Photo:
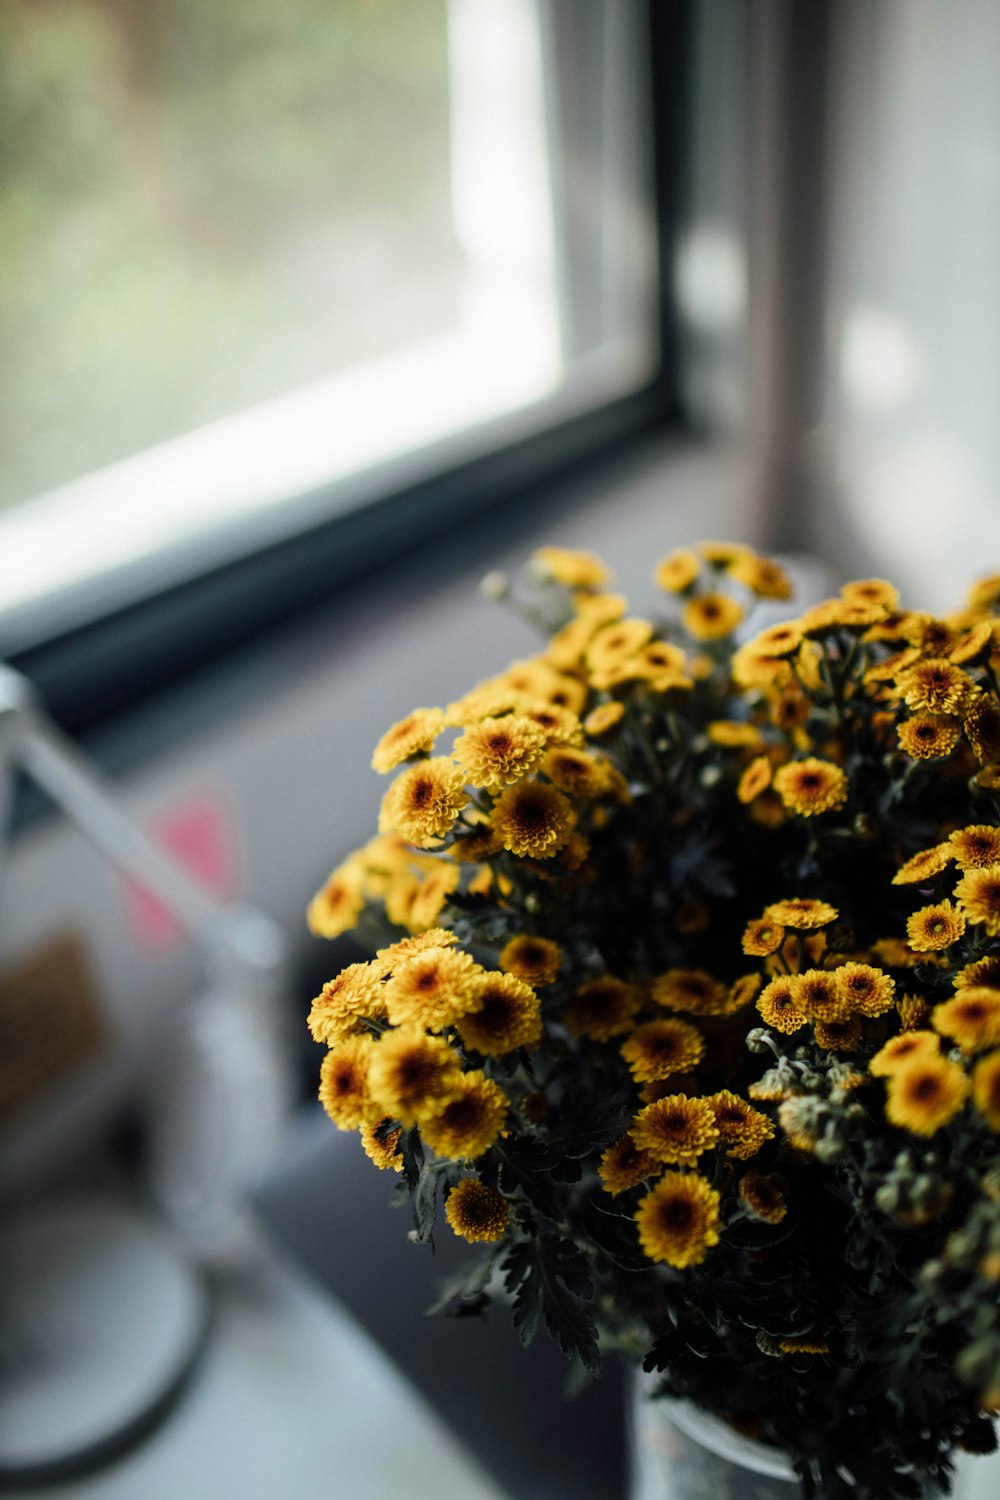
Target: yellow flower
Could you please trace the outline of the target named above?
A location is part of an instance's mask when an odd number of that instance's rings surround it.
[[[467,779],[475,786],[490,791],[498,791],[530,774],[542,760],[547,738],[537,723],[525,716],[511,715],[503,718],[489,717],[470,727],[457,739],[453,751],[454,757],[465,771]]]
[[[501,1056],[522,1047],[532,1050],[540,1042],[543,1032],[538,999],[531,987],[512,973],[485,972],[476,977],[472,1005],[457,1020],[457,1029],[465,1047],[487,1056]]]
[[[582,751],[568,747],[557,747],[547,751],[542,762],[542,771],[559,788],[573,796],[593,798],[602,794],[609,786],[606,767]]]
[[[379,1017],[385,1014],[385,1004],[379,970],[373,964],[357,963],[347,967],[333,979],[327,982],[318,996],[313,1000],[308,1018],[308,1026],[314,1041],[332,1044],[360,1030],[363,1017]]]
[[[908,1030],[888,1040],[869,1062],[869,1072],[876,1077],[888,1077],[895,1073],[899,1068],[916,1059],[936,1058],[940,1056],[939,1038],[932,1032],[921,1030]]]
[[[455,1234],[470,1243],[495,1242],[503,1237],[509,1221],[509,1208],[506,1201],[498,1191],[473,1177],[460,1179],[452,1189],[445,1202],[445,1217]]]
[[[964,988],[958,996],[934,1008],[931,1018],[933,1025],[938,1032],[956,1042],[965,1052],[977,1052],[1000,1043],[1000,990],[974,986]]]
[[[739,977],[730,988],[728,1001],[725,1013],[729,1014],[738,1011],[755,1000],[763,982],[760,975],[756,973],[750,973]]]
[[[380,1112],[400,1120],[403,1125],[415,1124],[418,1115],[449,1098],[460,1085],[461,1071],[457,1056],[443,1039],[426,1035],[420,1027],[403,1026],[385,1033],[374,1047],[369,1070],[369,1091]]]
[[[962,1109],[970,1087],[968,1078],[961,1068],[942,1057],[914,1057],[904,1063],[889,1077],[886,1116],[892,1123],[917,1135],[929,1137],[950,1120]]]
[[[744,1207],[753,1217],[770,1224],[780,1223],[787,1216],[787,1205],[782,1185],[778,1179],[772,1176],[748,1171],[740,1180],[738,1192],[739,1198]]]
[[[384,997],[389,1019],[394,1025],[411,1024],[427,1029],[438,1030],[452,1023],[469,1009],[474,1001],[476,975],[480,970],[468,954],[455,947],[429,949],[404,960],[396,966],[384,989]]]
[[[835,972],[837,983],[852,1011],[864,1016],[873,1018],[883,1015],[893,1007],[895,994],[895,981],[881,969],[861,963],[852,961],[840,966]]]
[[[705,1042],[700,1032],[690,1024],[676,1018],[663,1018],[649,1021],[639,1026],[621,1047],[622,1055],[628,1063],[637,1082],[649,1082],[665,1078],[674,1073],[685,1072],[701,1061],[705,1052]]]
[[[765,742],[761,732],[756,726],[743,721],[722,719],[711,721],[707,727],[707,735],[711,742],[726,748],[738,748],[761,749]]]
[[[846,1018],[834,1018],[826,1020],[816,1020],[814,1028],[814,1038],[816,1045],[825,1049],[839,1051],[853,1051],[857,1049],[861,1038],[861,1023],[857,1014]]]
[[[830,762],[811,757],[783,765],[774,774],[774,786],[788,810],[803,816],[812,816],[839,809],[846,802],[849,789],[847,776],[840,767]]]
[[[964,870],[979,868],[1000,861],[1000,828],[979,824],[965,827],[952,833],[948,841],[957,864]]]
[[[547,744],[579,746],[584,743],[583,727],[577,713],[556,703],[541,701],[534,703],[527,699],[519,706],[519,716],[528,719],[543,732]]]
[[[915,995],[904,995],[897,1005],[901,1028],[904,1032],[922,1029],[929,1014],[929,1007],[923,997]]]
[[[954,664],[965,665],[981,661],[989,655],[995,643],[996,632],[994,621],[980,621],[969,630],[949,653],[949,658]]]
[[[611,975],[605,975],[586,983],[577,990],[567,1003],[565,1014],[566,1025],[573,1035],[600,1041],[606,1041],[628,1030],[639,1005],[639,995],[634,987]]]
[[[813,1021],[847,1021],[850,1009],[849,1002],[841,990],[835,971],[811,969],[792,977],[790,983],[792,1000],[797,1010]]]
[[[977,758],[981,763],[1000,761],[1000,711],[994,699],[987,694],[977,690],[971,693],[964,705],[963,728]]]
[[[364,871],[355,857],[333,871],[323,886],[311,900],[307,909],[307,922],[310,930],[319,937],[333,938],[351,929],[357,921],[364,907]]]
[[[662,1097],[644,1107],[636,1116],[631,1129],[632,1136],[639,1147],[650,1152],[661,1162],[671,1165],[694,1166],[699,1156],[717,1144],[720,1134],[712,1108],[705,1100],[690,1098],[682,1093]]]
[[[907,932],[909,945],[917,953],[938,951],[949,947],[961,937],[966,928],[966,913],[948,900],[922,907],[907,919]]]
[[[840,911],[829,903],[815,898],[799,897],[771,903],[765,908],[764,917],[785,926],[800,930],[809,930],[825,926],[837,920]]]
[[[728,1147],[727,1156],[741,1160],[746,1160],[755,1154],[765,1142],[773,1137],[775,1132],[772,1122],[761,1112],[755,1109],[739,1096],[728,1090],[723,1090],[706,1097],[705,1101],[711,1108],[722,1140]]]
[[[391,1116],[383,1116],[379,1121],[363,1123],[360,1129],[361,1144],[365,1153],[378,1169],[401,1171],[403,1167],[403,1157],[397,1148],[403,1130],[398,1126],[387,1132],[386,1128],[391,1122]]]
[[[709,540],[699,542],[696,547],[711,567],[727,570],[742,560],[754,557],[753,549],[742,543]]]
[[[755,758],[744,770],[737,786],[737,797],[744,804],[750,803],[771,785],[772,767],[769,759],[765,754]]]
[[[896,680],[896,686],[903,700],[911,710],[924,710],[932,713],[945,714],[961,712],[973,685],[966,673],[943,658],[932,658],[922,661],[900,673]]]
[[[950,755],[958,744],[961,732],[960,726],[956,720],[941,715],[925,714],[916,714],[898,725],[897,732],[900,745],[914,759],[940,758]]]
[[[823,1355],[829,1353],[829,1345],[825,1342],[800,1338],[798,1339],[780,1339],[778,1346],[782,1354]]]
[[[573,830],[574,816],[572,805],[566,796],[554,786],[529,780],[507,788],[494,805],[490,820],[505,849],[516,856],[543,859],[552,858],[568,841]]]
[[[602,1156],[598,1171],[606,1190],[612,1195],[616,1196],[636,1186],[645,1179],[658,1173],[660,1165],[655,1157],[650,1153],[639,1149],[629,1133],[610,1145]]]
[[[721,639],[729,635],[742,621],[744,612],[740,604],[730,596],[715,592],[710,592],[692,598],[685,607],[682,617],[684,628],[697,640],[709,641]]]
[[[562,951],[558,944],[546,938],[521,934],[510,939],[499,953],[500,968],[536,989],[552,983],[557,979],[562,963]]]
[[[396,874],[389,879],[384,895],[386,916],[393,925],[407,927],[413,902],[420,890],[420,879],[413,874]]]
[[[641,1247],[648,1258],[681,1269],[702,1263],[708,1249],[719,1242],[720,1194],[702,1177],[693,1173],[667,1172],[640,1203],[635,1215]]]
[[[905,862],[894,875],[892,883],[896,885],[926,883],[931,877],[944,869],[950,859],[954,858],[954,850],[948,841],[918,852]]]
[[[972,1075],[972,1086],[974,1103],[993,1130],[1000,1131],[1000,1051],[990,1054],[979,1061],[976,1065]]]
[[[430,750],[435,740],[445,727],[445,714],[438,708],[421,708],[415,710],[402,720],[393,725],[380,739],[375,749],[371,764],[377,772],[386,773],[405,761]]]
[[[437,920],[449,896],[459,885],[460,871],[455,864],[443,864],[424,878],[410,905],[408,916],[408,924],[412,929],[430,928]]]
[[[652,995],[655,1002],[668,1009],[696,1015],[713,1015],[725,1013],[728,1008],[728,994],[726,986],[704,971],[675,968],[657,977],[652,983]]]
[[[966,966],[954,976],[953,983],[956,989],[974,986],[986,986],[992,988],[1000,988],[1000,954],[985,957]]]
[[[501,1088],[481,1071],[472,1071],[463,1075],[450,1099],[422,1115],[420,1125],[421,1137],[438,1155],[456,1159],[474,1159],[482,1155],[497,1139],[505,1121],[509,1103]]]
[[[968,607],[973,610],[991,610],[1000,599],[1000,574],[983,578],[975,583],[970,590],[968,598]]]
[[[693,550],[685,548],[676,550],[659,559],[654,572],[654,580],[659,587],[670,592],[683,592],[694,583],[701,569],[701,564],[697,555]]]
[[[595,588],[608,581],[612,576],[610,570],[600,557],[591,552],[568,549],[556,546],[543,546],[534,551],[533,560],[542,574],[567,587],[574,588]]]
[[[878,579],[869,579],[848,582],[841,587],[841,595],[847,602],[881,606],[889,610],[895,609],[899,601],[898,591],[889,581]]]
[[[369,1036],[351,1036],[335,1045],[324,1057],[321,1067],[318,1097],[329,1118],[340,1128],[346,1130],[356,1128],[372,1115],[373,1105],[368,1086],[369,1067],[374,1045]]]
[[[785,621],[770,626],[756,636],[750,644],[750,650],[763,657],[780,658],[791,656],[797,651],[803,640],[801,627],[797,621]]]
[[[380,832],[397,832],[414,844],[423,847],[431,846],[449,832],[459,812],[468,801],[461,772],[448,757],[436,757],[417,764],[401,773],[388,790],[383,800],[380,821]]]
[[[591,711],[583,721],[583,727],[587,735],[593,738],[600,738],[616,727],[625,714],[625,709],[622,703],[615,701],[602,704]]]
[[[785,570],[774,560],[761,556],[751,554],[736,558],[729,568],[730,577],[747,587],[758,597],[779,601],[789,601],[793,592],[790,580]]]
[[[743,952],[751,956],[766,956],[776,951],[785,939],[785,928],[779,923],[766,917],[750,921],[744,931],[742,941]]]
[[[448,947],[458,943],[455,934],[448,930],[440,928],[432,928],[415,935],[409,936],[377,951],[375,957],[376,964],[383,976],[387,976],[397,964],[419,953],[423,953],[431,949]]]
[[[585,651],[585,660],[591,671],[602,672],[615,668],[638,652],[652,638],[653,628],[648,621],[632,618],[614,622],[603,627],[596,633]]]
[[[488,822],[477,822],[472,831],[454,840],[448,848],[448,853],[451,858],[461,864],[478,864],[488,860],[502,848],[502,843],[494,828]]]

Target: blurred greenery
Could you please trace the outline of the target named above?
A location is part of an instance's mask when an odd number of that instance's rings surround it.
[[[0,506],[36,493],[149,445],[452,325],[457,320],[460,260],[450,220],[446,0],[4,0],[0,9],[0,454]]]

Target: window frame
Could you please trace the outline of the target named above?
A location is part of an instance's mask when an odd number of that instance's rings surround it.
[[[651,103],[653,205],[657,235],[660,366],[642,389],[513,441],[502,441],[470,460],[448,463],[418,482],[392,486],[351,510],[338,509],[325,520],[219,565],[211,565],[128,604],[99,609],[87,618],[59,625],[10,651],[9,663],[30,677],[54,717],[71,733],[85,733],[201,667],[322,605],[335,589],[355,584],[389,560],[435,542],[470,520],[470,496],[474,496],[474,514],[482,517],[531,493],[535,505],[573,474],[657,431],[682,428],[672,283],[672,249],[684,209],[689,57],[693,0],[642,0]]]

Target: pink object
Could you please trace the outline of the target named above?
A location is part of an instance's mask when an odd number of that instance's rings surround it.
[[[153,820],[147,830],[151,839],[172,857],[209,892],[223,899],[232,898],[238,890],[239,878],[236,844],[229,809],[223,799],[210,793],[191,795]],[[160,901],[132,879],[127,878],[123,884],[127,919],[139,946],[152,951],[162,953],[180,946],[184,940],[184,928]]]

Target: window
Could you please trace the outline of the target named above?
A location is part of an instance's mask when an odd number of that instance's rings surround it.
[[[283,578],[295,539],[320,537],[360,561],[358,517],[377,505],[383,546],[408,534],[404,512],[387,523],[386,497],[443,518],[438,477],[508,452],[557,432],[597,433],[589,418],[654,391],[663,410],[649,21],[645,7],[595,0],[564,7],[534,0],[255,0],[233,7],[183,0],[11,0],[0,20],[7,69],[2,102],[6,186],[0,196],[0,332],[7,374],[0,390],[0,651],[25,654],[81,629],[249,558],[284,549]],[[676,6],[651,7],[660,47]],[[463,503],[495,497],[489,484],[466,485]]]

